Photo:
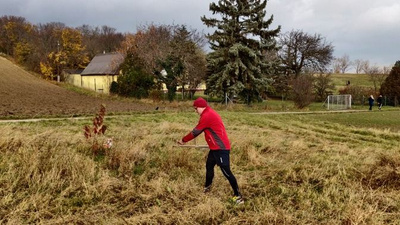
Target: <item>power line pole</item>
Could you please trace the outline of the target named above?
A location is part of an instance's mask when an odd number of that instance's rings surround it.
[[[60,70],[59,65],[60,64],[59,61],[60,61],[59,48],[60,44],[58,40],[57,42],[57,52],[58,56],[57,65],[57,82],[60,82],[60,75],[59,68]]]

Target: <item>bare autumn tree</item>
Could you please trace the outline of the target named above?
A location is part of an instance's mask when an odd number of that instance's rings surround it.
[[[82,43],[85,47],[85,51],[87,52],[89,58],[91,59],[95,56],[103,51],[99,44],[100,32],[100,28],[98,27],[94,27],[85,24],[76,28],[81,32],[82,36]]]
[[[300,30],[292,30],[292,31],[284,33],[279,36],[279,44],[281,48],[278,53],[279,57],[284,65],[289,69],[293,71],[296,77],[300,75],[305,69],[309,70],[309,69],[317,71],[325,71],[327,66],[332,62],[333,56],[332,56],[334,48],[330,43],[326,42],[325,38],[318,34],[311,35],[304,32]]]
[[[183,66],[183,70],[181,76],[177,77],[177,81],[182,88],[182,99],[185,94],[185,86],[188,85],[192,97],[197,87],[205,78],[206,74],[206,55],[201,49],[205,42],[205,38],[195,30],[189,31],[185,26],[181,26],[175,28],[172,41],[171,40],[172,55],[178,56]]]
[[[201,50],[204,45],[205,41],[203,36],[195,30],[188,30],[185,26],[153,25],[145,26],[139,28],[136,34],[127,34],[120,50],[126,54],[134,54],[138,56],[146,73],[155,75],[160,80],[159,87],[160,88],[161,82],[165,82],[183,85],[188,85],[193,90],[205,76],[205,53]],[[160,72],[169,70],[171,74],[175,71],[180,71],[172,77],[170,73],[167,77]],[[173,67],[177,69],[172,70]]]
[[[35,52],[36,56],[35,57],[37,61],[36,67],[39,67],[35,71],[40,73],[40,62],[45,62],[48,56],[52,52],[58,52],[61,48],[61,42],[62,30],[66,28],[66,25],[63,23],[53,22],[43,24],[38,24],[36,27],[36,33],[35,46],[37,46],[37,51]]]
[[[351,67],[352,63],[349,56],[346,54],[345,53],[342,57],[336,58],[334,59],[335,63],[338,67],[336,68],[340,71],[339,72],[344,74],[347,70]]]
[[[359,59],[355,59],[357,60],[354,60],[353,65],[354,65],[356,74],[359,74],[362,70],[362,68],[364,64],[364,60]]]
[[[198,87],[206,78],[207,65],[205,52],[202,49],[198,48],[194,51],[194,54],[189,57],[187,61],[188,62],[186,67],[185,68],[188,74],[188,84],[190,93],[190,97],[192,97],[195,93]]]
[[[391,70],[391,68],[394,66],[384,66],[382,70],[383,72],[383,74],[388,74],[386,75],[390,74]]]
[[[387,74],[384,74],[382,70],[377,66],[370,66],[372,67],[368,67],[365,72],[369,76],[369,80],[373,82],[373,83],[375,94],[378,94],[379,90],[381,86],[385,80],[387,76]]]
[[[169,43],[172,39],[172,31],[173,27],[166,25],[158,25],[150,24],[152,25],[139,27],[136,34],[127,34],[122,44],[120,51],[126,54],[135,54],[139,56],[144,63],[144,68],[148,73],[152,74],[156,71],[161,71],[162,69],[158,63],[159,59],[165,59],[171,51]]]
[[[42,43],[38,43],[42,52],[46,53],[43,55],[46,55],[53,51],[55,51],[61,39],[62,31],[62,30],[66,28],[66,25],[63,23],[49,22],[51,23],[42,24],[38,24],[37,27],[38,36]]]
[[[121,44],[124,39],[124,35],[122,33],[116,32],[118,31],[114,28],[104,25],[101,28],[99,43],[100,48],[102,48],[102,52],[113,52],[120,48]]]
[[[100,27],[92,27],[88,25],[83,25],[77,28],[81,32],[82,36],[82,44],[86,47],[85,50],[88,54],[88,58],[92,58],[96,55],[104,52],[108,53],[111,52],[115,52],[121,48],[121,44],[126,39],[122,33],[116,31],[116,29],[108,26],[104,25]]]
[[[309,105],[310,105],[313,100],[314,100],[313,87],[314,77],[310,74],[307,73],[302,76],[299,76],[293,79],[291,83],[292,83],[292,96],[295,106],[300,109],[304,108]]]
[[[340,65],[338,60],[336,59],[338,58],[335,58],[332,63],[332,67],[333,73],[338,73],[336,74],[340,73]]]
[[[369,69],[370,71],[370,64],[369,60],[363,60],[361,63],[360,68],[363,73],[367,74],[368,72]]]

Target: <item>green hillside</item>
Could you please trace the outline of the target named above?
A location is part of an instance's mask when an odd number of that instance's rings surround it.
[[[374,87],[373,86],[373,82],[372,82],[367,74],[332,74],[332,78],[333,82],[338,89],[346,86],[347,82],[349,81],[351,85],[364,86]]]

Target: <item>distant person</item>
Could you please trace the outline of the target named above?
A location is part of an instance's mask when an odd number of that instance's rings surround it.
[[[203,132],[204,132],[205,138],[210,150],[206,162],[206,177],[204,189],[204,193],[210,192],[214,174],[214,169],[215,165],[219,166],[223,174],[229,182],[232,188],[234,195],[232,199],[235,203],[240,204],[244,202],[239,190],[236,178],[232,173],[230,167],[230,152],[231,146],[222,120],[218,113],[211,108],[203,98],[199,97],[194,101],[193,106],[196,112],[199,114],[200,118],[196,127],[179,141],[178,144],[183,145],[195,138]]]
[[[373,110],[372,109],[374,103],[374,99],[373,95],[370,95],[369,99],[368,97],[369,106],[369,110]]]
[[[378,109],[381,110],[383,102],[383,100],[382,95],[379,95],[378,99],[377,97]]]

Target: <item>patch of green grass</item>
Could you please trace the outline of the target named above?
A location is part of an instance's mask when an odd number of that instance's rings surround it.
[[[67,83],[61,82],[56,84],[68,90],[73,91],[80,94],[88,96],[96,97],[100,97],[102,96],[106,97],[109,95],[99,93],[92,90],[87,89],[83,88]]]
[[[400,112],[398,111],[373,111],[371,112],[367,112],[345,113],[338,113],[316,114],[312,115],[312,118],[315,120],[325,121],[331,123],[338,123],[347,126],[352,126],[362,128],[374,128],[384,130],[388,130],[396,132],[400,132],[400,124],[398,119]]]
[[[347,74],[343,74],[339,73],[341,74],[332,74],[332,78],[333,82],[335,85],[337,90],[346,86],[347,82],[350,81],[350,84],[353,85],[358,86],[362,86],[373,87],[373,82],[372,82],[367,74],[351,74],[345,73]]]

